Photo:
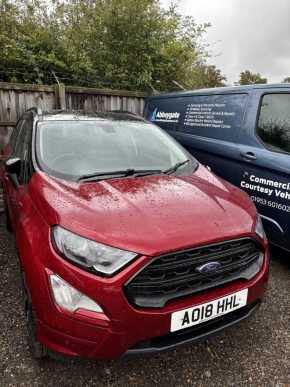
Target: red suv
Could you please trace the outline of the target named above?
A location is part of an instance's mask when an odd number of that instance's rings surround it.
[[[5,163],[1,173],[7,216],[7,225],[15,234],[25,292],[25,306],[29,335],[34,356],[41,357],[56,352],[66,355],[101,359],[112,359],[124,355],[157,352],[206,337],[238,322],[249,316],[259,305],[263,297],[268,277],[268,247],[262,224],[254,206],[246,194],[210,172],[168,135],[156,126],[131,114],[122,113],[42,112],[30,108],[20,119],[4,152]]]

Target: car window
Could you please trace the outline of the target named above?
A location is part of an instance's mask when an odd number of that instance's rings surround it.
[[[24,126],[25,121],[23,120],[21,125],[20,130],[17,136],[15,144],[14,151],[13,153],[15,157],[17,157],[21,158],[21,156],[23,152],[24,141],[25,133],[25,124]]]
[[[76,178],[86,174],[101,172],[109,172],[130,169],[166,169],[189,158],[187,152],[169,136],[156,126],[142,121],[111,120],[80,120],[78,121],[50,121],[39,123],[37,129],[37,157],[43,169],[53,174]]]
[[[260,138],[265,144],[268,147],[273,151],[290,153],[290,94],[267,94],[262,97],[261,107],[257,127],[257,133]]]
[[[9,141],[9,143],[11,147],[12,152],[16,151],[15,150],[17,139],[22,127],[23,121],[24,120],[20,119],[15,127],[12,132]]]
[[[32,134],[32,116],[30,115],[23,119],[22,124],[19,135],[17,138],[14,156],[20,158],[22,162],[21,163],[21,172],[19,178],[20,185],[28,181],[30,173],[30,142]]]

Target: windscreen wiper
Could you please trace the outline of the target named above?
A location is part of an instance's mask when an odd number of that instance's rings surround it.
[[[174,173],[177,169],[191,161],[188,159],[182,162],[179,162],[174,165],[166,170],[161,171],[165,174],[169,174]]]
[[[113,177],[117,177],[138,176],[142,176],[154,174],[159,174],[164,172],[161,170],[152,170],[146,169],[142,170],[130,168],[129,169],[116,171],[98,172],[90,174],[80,176],[77,181],[77,182],[86,181],[93,181],[112,178]]]

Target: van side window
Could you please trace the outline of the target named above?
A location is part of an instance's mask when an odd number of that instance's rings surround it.
[[[225,94],[197,95],[185,98],[184,97],[185,110],[180,119],[180,131],[199,136],[232,142],[235,141],[238,131],[242,127],[248,95],[246,94],[234,94]]]
[[[257,128],[257,134],[267,147],[274,151],[290,153],[290,94],[265,94],[262,98],[260,113]]]

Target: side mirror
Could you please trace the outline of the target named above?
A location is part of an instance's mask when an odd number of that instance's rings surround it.
[[[18,177],[20,173],[21,169],[21,162],[20,158],[14,157],[16,158],[11,158],[5,161],[5,169],[7,173],[8,173],[10,178],[16,187],[16,189],[19,185]]]

